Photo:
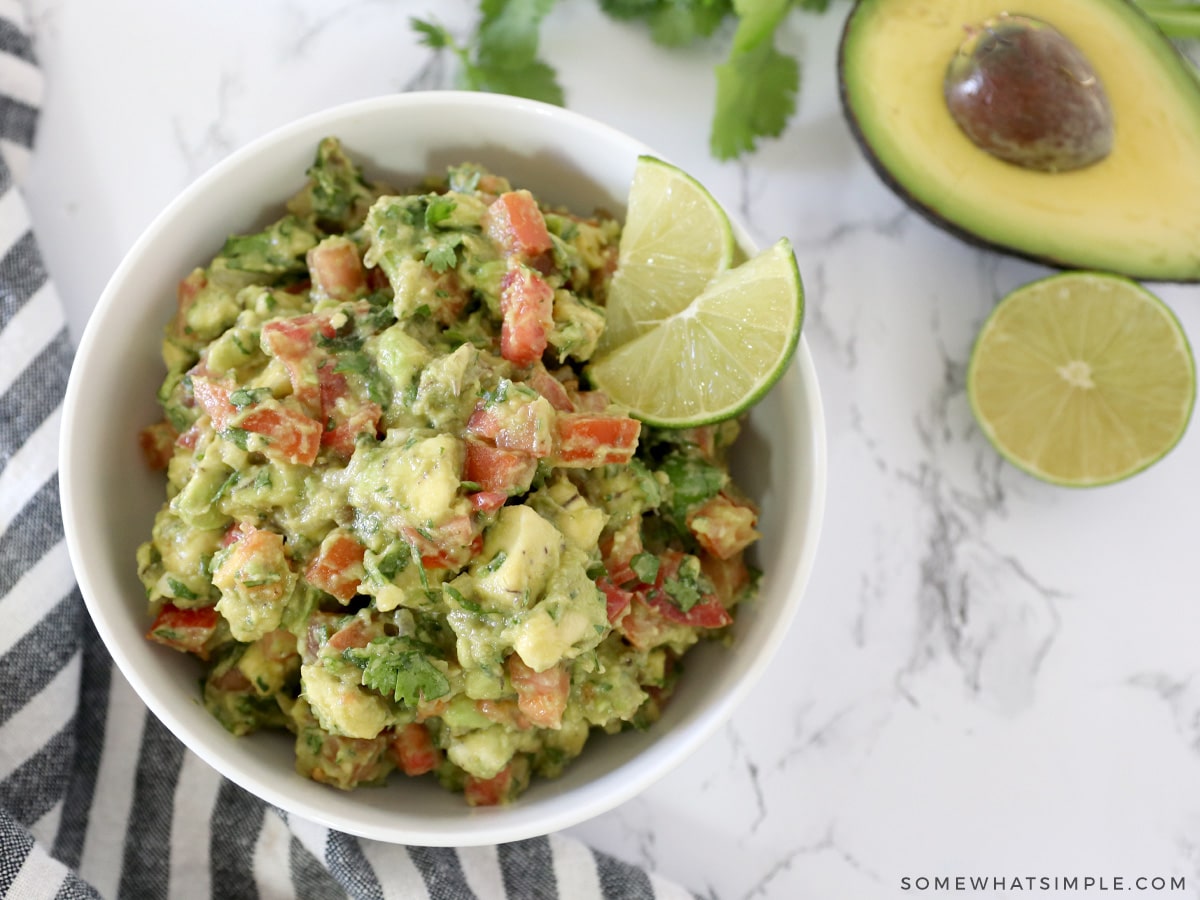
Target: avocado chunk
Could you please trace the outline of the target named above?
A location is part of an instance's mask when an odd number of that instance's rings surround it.
[[[1108,98],[1113,128],[1111,150],[1088,165],[1068,171],[1043,171],[1007,161],[974,142],[953,117],[945,95],[946,79],[967,31],[1001,15],[1007,8],[997,0],[947,0],[933,5],[921,0],[858,0],[846,21],[839,52],[839,82],[843,108],[851,131],[877,173],[904,201],[938,225],[971,242],[1054,266],[1106,270],[1145,280],[1200,281],[1200,81],[1170,41],[1128,0],[1029,0],[1019,12],[1052,28],[1089,63]]]

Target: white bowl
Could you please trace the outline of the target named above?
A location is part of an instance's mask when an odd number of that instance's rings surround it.
[[[621,214],[637,156],[652,150],[609,127],[549,105],[478,93],[440,92],[389,96],[345,105],[297,121],[245,146],[196,181],[160,214],[132,248],[105,289],[83,335],[66,394],[60,459],[62,508],[70,554],[90,615],[119,668],[153,713],[190,749],[235,783],[286,811],[343,831],[379,840],[424,845],[471,845],[509,841],[558,830],[613,808],[641,791],[694,751],[742,702],[787,634],[813,563],[823,508],[826,472],[824,424],[816,376],[803,339],[788,373],[752,414],[735,459],[735,474],[762,506],[757,563],[766,573],[758,600],[739,608],[732,648],[706,644],[694,650],[663,718],[645,733],[597,734],[559,780],[537,780],[513,806],[472,809],[428,779],[392,778],[386,787],[344,793],[295,774],[292,736],[271,733],[238,738],[227,733],[199,702],[196,660],[143,639],[149,623],[143,589],[136,574],[135,553],[164,497],[163,477],[145,469],[135,438],[142,427],[161,418],[154,395],[164,373],[159,354],[161,331],[173,313],[175,285],[193,266],[210,260],[229,233],[248,230],[277,216],[285,199],[300,188],[320,137],[335,134],[370,173],[402,185],[463,159],[481,162],[544,199],[586,213],[600,205]],[[742,229],[736,230],[744,250],[754,249]]]

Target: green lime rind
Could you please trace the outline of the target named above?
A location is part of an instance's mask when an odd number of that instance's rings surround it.
[[[1015,289],[1000,301],[984,323],[973,346],[967,372],[967,399],[983,434],[1002,457],[1022,471],[1051,484],[1077,488],[1103,486],[1127,480],[1165,457],[1181,440],[1189,425],[1196,398],[1196,371],[1193,351],[1178,318],[1161,299],[1130,278],[1105,272],[1073,271],[1050,276]],[[1073,440],[1088,451],[1087,429],[1104,439],[1090,441],[1096,459],[1116,454],[1115,446],[1135,444],[1146,429],[1115,415],[1113,399],[1135,409],[1161,431],[1146,450],[1122,465],[1083,467],[1072,470],[1044,465],[1015,448],[1009,429],[1000,427],[1008,416],[1039,429],[1043,449],[1054,452]],[[1092,363],[1104,362],[1091,373],[1103,389],[1099,402],[1086,403],[1046,376],[1045,367],[1060,363],[1053,371],[1062,379],[1067,356],[1080,357],[1080,341],[1087,343],[1088,331],[1107,315],[1116,324],[1092,352]],[[1019,366],[1009,366],[1010,376],[1042,388],[1033,400],[1045,403],[1047,397],[1062,396],[1053,410],[1033,423],[1019,406],[1022,397],[1007,397],[1009,409],[998,416],[993,401],[985,401],[983,385],[992,380],[987,392],[994,392],[1002,364],[1016,356],[1025,358]],[[1150,385],[1122,385],[1161,368],[1165,376]],[[1014,317],[1028,315],[1027,327],[1012,329]],[[1050,359],[1046,347],[1058,345],[1058,354]],[[1075,430],[1068,428],[1072,415],[1078,420]],[[1064,314],[1055,316],[1055,302]],[[1113,298],[1106,309],[1104,297]]]
[[[715,277],[730,267],[737,251],[732,226],[723,208],[700,182],[676,166],[650,155],[639,156],[630,189],[626,219],[619,244],[617,267],[609,287],[607,300],[608,322],[599,347],[602,353],[633,339],[683,308]]]
[[[800,341],[805,309],[803,284],[791,245],[785,238],[745,263],[718,276],[691,304],[654,328],[597,359],[588,369],[589,382],[646,424],[664,428],[697,427],[737,417],[759,402],[786,370]]]

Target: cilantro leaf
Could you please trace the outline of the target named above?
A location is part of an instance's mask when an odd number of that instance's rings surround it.
[[[456,249],[462,241],[462,234],[452,234],[439,241],[437,245],[426,253],[424,260],[427,265],[440,275],[457,265]]]
[[[654,584],[657,578],[660,567],[660,559],[647,551],[634,555],[630,561],[630,568],[641,582],[645,584]]]
[[[724,18],[734,11],[729,0],[666,0],[649,18],[652,39],[661,46],[676,47],[686,47],[701,38],[709,37]]]
[[[710,149],[717,158],[728,159],[755,150],[757,138],[779,136],[794,112],[799,81],[799,66],[795,58],[781,53],[774,47],[774,33],[788,9],[790,0],[735,0],[735,9],[741,17],[727,61],[717,67],[717,90],[716,107],[710,138]]]
[[[481,0],[480,7],[482,15],[478,33],[477,65],[486,69],[521,68],[536,59],[538,44],[538,31],[541,21],[553,6],[554,0]]]
[[[682,527],[688,513],[693,509],[716,495],[725,485],[727,477],[722,469],[697,455],[684,452],[673,452],[665,458],[660,468],[667,475],[671,488],[671,514]]]
[[[419,42],[423,45],[432,49],[454,48],[455,42],[445,28],[435,23],[415,17],[410,17],[409,22],[410,28],[419,35]]]
[[[480,80],[477,89],[519,96],[560,106],[564,104],[565,96],[554,69],[540,60],[534,60],[519,68],[501,67],[479,71]]]
[[[438,655],[435,648],[410,638],[389,636],[374,639],[364,648],[349,648],[342,654],[345,660],[363,669],[361,679],[363,685],[372,688],[406,706],[414,707],[423,699],[430,700],[446,695],[451,689],[445,674],[430,661],[430,657]]]

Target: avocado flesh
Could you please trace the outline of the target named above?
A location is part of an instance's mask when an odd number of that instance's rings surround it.
[[[976,146],[963,134],[946,107],[942,88],[947,66],[963,39],[964,27],[979,24],[1005,10],[994,0],[859,0],[846,22],[839,57],[841,98],[850,127],[878,174],[909,204],[964,239],[1055,266],[1108,270],[1147,280],[1200,281],[1200,83],[1174,46],[1127,0],[1028,0],[1019,12],[1049,23],[1075,44],[1096,70],[1110,97],[1115,129],[1112,153],[1092,166],[1068,172],[1038,172],[1001,161]]]

